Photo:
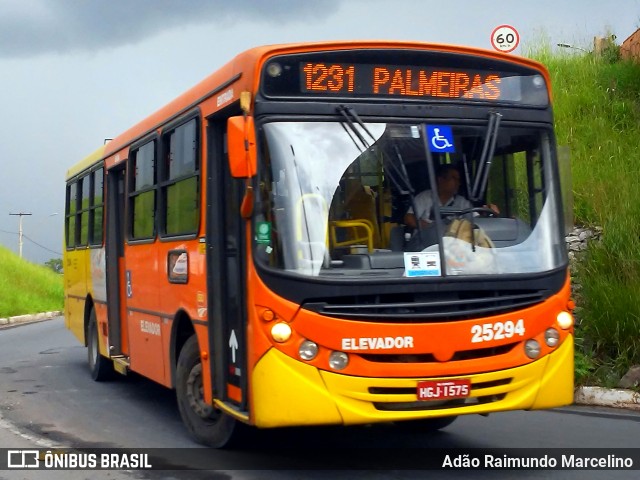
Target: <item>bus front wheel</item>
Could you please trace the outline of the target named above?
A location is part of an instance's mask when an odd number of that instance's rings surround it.
[[[185,343],[180,353],[176,370],[176,391],[178,406],[182,420],[191,434],[198,442],[211,447],[218,448],[228,447],[237,442],[241,425],[235,419],[210,405],[204,402],[204,391],[202,377],[202,364],[196,335],[192,335]]]
[[[95,310],[93,307],[90,313],[89,322],[87,330],[88,363],[91,376],[94,381],[103,381],[113,378],[113,364],[111,360],[101,355],[99,349],[98,325]]]

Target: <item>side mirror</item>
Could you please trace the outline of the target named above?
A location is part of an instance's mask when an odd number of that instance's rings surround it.
[[[249,116],[236,116],[228,118],[227,125],[227,134],[228,158],[231,175],[235,178],[249,178],[255,175],[257,170],[257,155],[255,134],[253,117]]]

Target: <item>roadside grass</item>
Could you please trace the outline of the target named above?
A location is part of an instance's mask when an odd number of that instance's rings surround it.
[[[21,259],[12,252],[5,248],[0,246],[0,317],[5,317],[33,313],[62,310],[63,306],[63,276],[55,273],[47,267],[37,265]]]
[[[550,48],[544,47],[533,51],[528,55],[546,65],[551,74],[557,143],[570,146],[575,224],[603,227],[602,241],[591,243],[583,258],[574,266],[573,277],[581,287],[576,297],[581,308],[580,323],[577,328],[576,382],[613,387],[630,366],[640,363],[640,89],[640,64],[568,52],[552,53]]]

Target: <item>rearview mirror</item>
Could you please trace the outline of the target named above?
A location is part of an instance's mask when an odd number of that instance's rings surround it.
[[[228,157],[231,175],[235,178],[248,178],[254,176],[257,170],[257,156],[255,134],[253,117],[249,116],[236,116],[228,118],[227,125],[227,133]]]

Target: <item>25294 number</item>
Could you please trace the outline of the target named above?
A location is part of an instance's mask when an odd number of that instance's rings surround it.
[[[523,319],[520,319],[515,322],[511,321],[490,323],[479,325],[472,325],[471,330],[472,338],[471,343],[479,343],[494,340],[499,340],[511,338],[517,335],[520,336],[524,336],[525,332],[525,328]]]

